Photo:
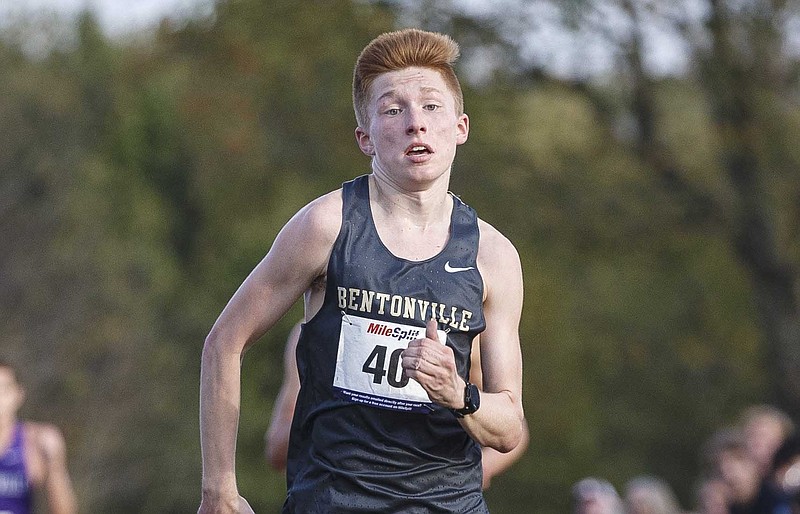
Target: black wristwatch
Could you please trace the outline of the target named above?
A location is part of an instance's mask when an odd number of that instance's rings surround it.
[[[478,410],[480,406],[480,396],[479,391],[476,385],[467,382],[464,391],[464,400],[465,406],[461,409],[450,409],[456,417],[461,418]]]

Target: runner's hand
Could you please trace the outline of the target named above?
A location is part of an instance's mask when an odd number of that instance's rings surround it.
[[[427,321],[425,337],[411,341],[402,354],[402,366],[405,374],[419,383],[425,390],[432,401],[447,408],[462,408],[465,383],[458,375],[455,363],[455,357],[452,349],[439,341],[435,318]]]

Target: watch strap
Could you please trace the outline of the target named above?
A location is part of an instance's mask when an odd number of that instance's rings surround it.
[[[450,409],[453,414],[458,418],[462,418],[477,411],[480,405],[480,394],[478,388],[473,384],[467,382],[464,391],[464,407],[461,409]]]

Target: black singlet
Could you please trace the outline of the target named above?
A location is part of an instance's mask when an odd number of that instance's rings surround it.
[[[488,513],[481,489],[481,454],[479,445],[465,432],[451,411],[430,402],[419,384],[403,376],[398,355],[410,340],[424,336],[426,319],[437,318],[440,337],[454,350],[458,373],[468,378],[472,339],[486,327],[482,309],[483,283],[476,262],[479,235],[476,212],[454,196],[449,242],[437,256],[418,262],[397,258],[381,243],[370,211],[367,175],[343,184],[343,221],[328,264],[325,299],[319,312],[303,326],[296,354],[301,383],[291,432],[287,472],[288,491],[283,513]]]

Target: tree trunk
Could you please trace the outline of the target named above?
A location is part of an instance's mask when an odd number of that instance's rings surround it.
[[[765,184],[768,172],[759,157],[756,100],[765,101],[759,85],[770,84],[773,88],[780,81],[768,80],[779,66],[765,58],[763,52],[756,52],[761,58],[745,58],[741,40],[734,44],[729,18],[722,0],[709,0],[711,16],[708,25],[712,46],[704,61],[703,85],[707,91],[719,137],[721,167],[734,195],[731,202],[733,214],[726,220],[731,245],[751,280],[754,303],[762,329],[765,362],[772,400],[796,418],[800,420],[800,317],[798,306],[796,274],[777,242],[775,222],[771,216]],[[621,4],[632,18],[635,29],[629,46],[628,60],[633,86],[631,110],[638,123],[636,152],[660,177],[664,186],[686,210],[691,222],[720,221],[722,209],[708,192],[698,190],[685,180],[676,160],[659,142],[654,85],[643,68],[641,36],[635,8],[629,0],[622,0]],[[754,40],[761,44],[778,34],[758,24],[760,32]]]
[[[709,21],[709,30],[712,37],[712,48],[708,66],[710,72],[706,84],[714,112],[722,150],[722,165],[735,195],[735,213],[731,220],[730,236],[732,245],[751,278],[755,304],[762,325],[766,364],[775,372],[770,374],[773,399],[796,418],[800,418],[800,314],[798,310],[796,274],[777,242],[775,220],[770,216],[765,184],[769,171],[759,157],[756,123],[758,115],[755,99],[765,100],[758,83],[770,75],[775,66],[764,58],[749,61],[736,47],[730,32],[731,22],[725,7],[720,0],[710,0],[712,16]],[[763,25],[756,41],[770,37]]]

